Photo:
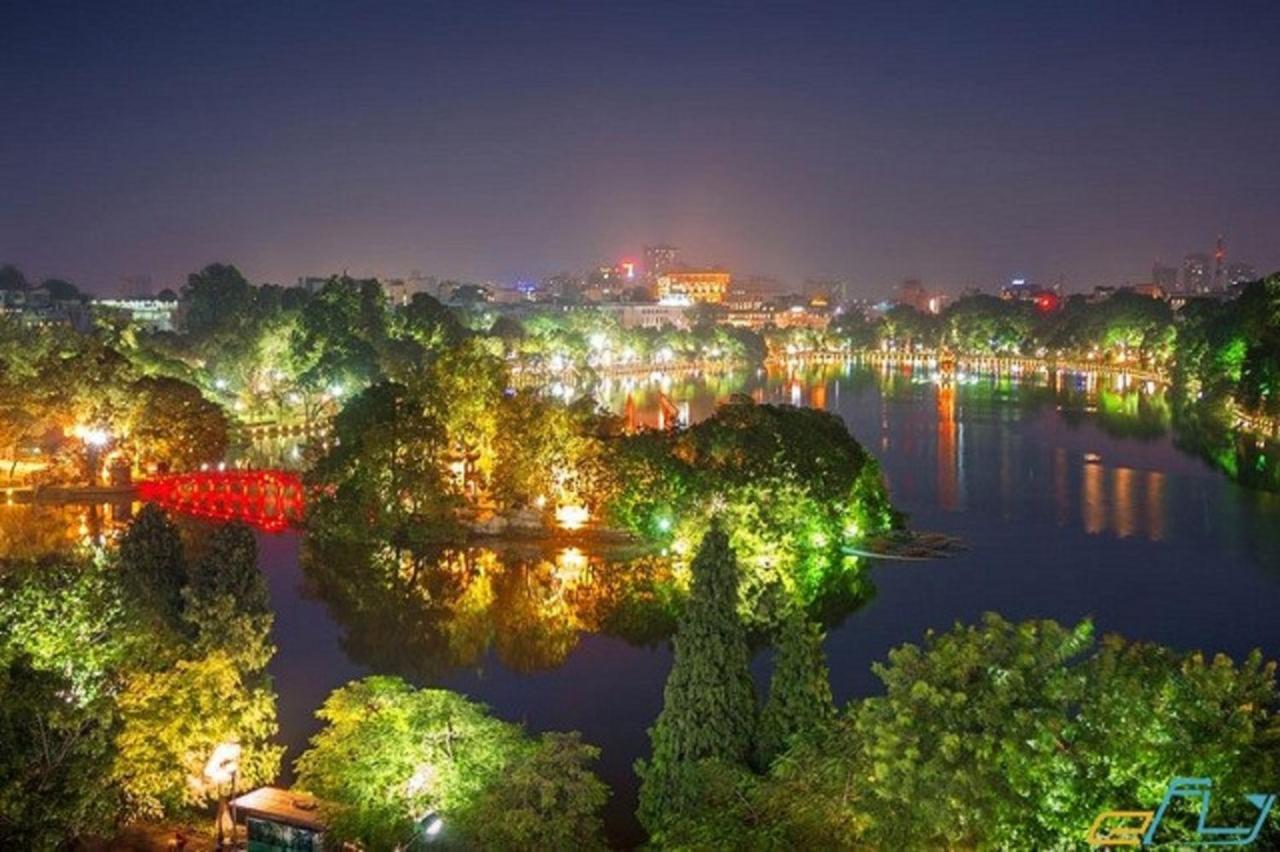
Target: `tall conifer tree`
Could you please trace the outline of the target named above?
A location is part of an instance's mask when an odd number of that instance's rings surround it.
[[[737,613],[738,571],[734,554],[724,530],[714,523],[704,538],[692,564],[692,584],[689,600],[674,641],[674,662],[665,687],[663,709],[650,733],[653,753],[649,762],[636,764],[641,783],[639,817],[651,834],[660,834],[662,826],[696,801],[697,791],[692,777],[698,761],[713,759],[745,766],[750,756],[755,729],[756,697],[748,667],[749,657],[745,629]]]
[[[818,625],[809,620],[802,607],[790,604],[785,610],[777,632],[776,651],[768,698],[761,715],[757,741],[757,765],[765,771],[796,734],[817,729],[836,715],[823,647],[823,633]]]

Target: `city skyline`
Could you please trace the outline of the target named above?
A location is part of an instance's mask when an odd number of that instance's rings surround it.
[[[13,203],[0,206],[0,260],[110,295],[124,278],[148,274],[158,287],[174,285],[210,261],[235,262],[253,280],[280,282],[337,271],[511,282],[638,256],[646,243],[671,242],[702,262],[799,283],[808,278],[847,278],[858,297],[872,297],[907,276],[947,289],[1025,278],[1079,288],[1147,279],[1154,262],[1178,268],[1188,252],[1211,253],[1217,234],[1227,235],[1228,261],[1247,260],[1262,274],[1280,266],[1280,180],[1269,141],[1280,127],[1271,84],[1256,62],[1280,32],[1280,8],[1263,4],[1186,8],[1095,5],[1047,11],[1009,4],[975,8],[736,10],[718,4],[538,8],[492,4],[469,10],[387,6],[365,11],[337,4],[164,8],[126,4],[108,9],[33,8],[5,13],[12,46],[0,63],[7,86],[0,98],[21,129],[0,141],[0,170]]]

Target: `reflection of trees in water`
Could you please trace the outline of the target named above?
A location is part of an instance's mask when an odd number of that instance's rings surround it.
[[[604,633],[643,646],[670,638],[684,597],[686,579],[673,572],[672,560],[661,556],[586,551],[573,547],[537,546],[449,549],[417,554],[385,548],[339,543],[313,534],[304,542],[303,565],[310,594],[325,601],[335,619],[344,626],[343,647],[352,659],[380,671],[420,678],[439,676],[454,668],[478,666],[491,651],[503,666],[520,673],[560,667],[585,633]],[[861,574],[855,583],[847,577],[833,578],[815,605],[815,616],[832,625],[871,598],[872,582]]]
[[[311,592],[326,602],[336,619],[345,626],[344,649],[356,660],[382,670],[421,676],[437,675],[456,667],[477,666],[491,650],[504,666],[523,673],[562,665],[583,633],[606,632],[640,644],[669,636],[679,594],[666,560],[644,557],[622,560],[567,547],[493,549],[473,547],[418,553],[384,547],[344,544],[313,535],[304,544],[303,565]]]
[[[81,547],[101,544],[119,531],[132,515],[132,507],[126,504],[47,505],[43,504],[0,504],[0,558],[21,559],[63,553],[70,553]]]
[[[1197,455],[1244,487],[1280,493],[1280,445],[1233,428],[1229,408],[1220,403],[1175,399],[1173,419],[1176,446],[1188,452]]]

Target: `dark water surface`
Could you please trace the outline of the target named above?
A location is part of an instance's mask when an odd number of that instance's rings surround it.
[[[1102,631],[1238,657],[1259,646],[1270,657],[1280,655],[1280,497],[1243,489],[1173,445],[1162,391],[1114,379],[1050,375],[970,378],[943,386],[927,374],[849,366],[770,375],[757,373],[600,387],[599,396],[620,413],[629,394],[639,420],[655,419],[660,388],[693,420],[705,416],[731,392],[751,393],[757,400],[812,405],[839,413],[857,439],[880,458],[896,505],[910,514],[912,527],[959,536],[970,548],[954,558],[926,563],[886,563],[873,568],[875,598],[831,630],[826,644],[836,696],[842,701],[879,690],[870,666],[897,645],[993,609],[1012,619],[1048,616],[1068,623],[1090,615]],[[489,705],[500,718],[524,722],[530,730],[579,730],[603,751],[599,771],[614,791],[607,816],[611,837],[620,844],[636,843],[634,759],[648,753],[647,728],[658,713],[671,654],[665,641],[623,640],[613,631],[572,637],[530,661],[496,640],[446,667],[414,659],[389,667],[420,684],[453,688]],[[280,650],[270,666],[280,698],[281,729],[291,763],[317,728],[313,713],[330,691],[348,680],[389,666],[356,661],[377,658],[355,634],[377,633],[378,624],[335,621],[330,604],[315,595],[302,568],[298,533],[262,536],[261,560],[276,608],[275,640]],[[559,557],[518,579],[542,607],[543,629],[592,630],[595,623],[561,610],[563,596],[545,583],[575,584],[555,572]],[[380,645],[395,644],[400,619],[388,612]],[[508,629],[497,611],[489,635]],[[405,635],[406,657],[418,653],[415,641]],[[761,654],[754,664],[762,676],[768,663]]]

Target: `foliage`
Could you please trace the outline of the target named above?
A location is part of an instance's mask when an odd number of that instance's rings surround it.
[[[0,668],[0,796],[0,848],[50,851],[62,847],[68,837],[106,829],[114,816],[113,790],[99,781],[109,770],[113,756],[111,716],[105,699],[98,698],[87,703],[67,702],[64,695],[74,684],[52,672],[33,667],[28,657],[18,656]]]
[[[167,377],[143,377],[133,384],[130,390],[133,402],[127,417],[127,433],[135,448],[133,457],[139,464],[154,463],[164,470],[188,470],[196,468],[202,463],[215,463],[223,459],[228,443],[228,419],[220,406],[206,399],[196,387],[186,382]]]
[[[190,806],[204,806],[216,793],[203,778],[203,768],[217,745],[227,742],[238,742],[242,748],[237,783],[246,790],[275,779],[283,749],[271,742],[277,730],[275,696],[268,686],[248,684],[233,657],[217,651],[197,659],[179,661],[174,667],[159,672],[136,672],[129,676],[118,698],[120,728],[115,741],[118,752],[110,780],[120,785],[129,814],[154,817]]]
[[[187,306],[185,323],[189,332],[196,336],[206,336],[225,329],[228,324],[237,323],[250,312],[253,299],[253,288],[235,266],[223,264],[210,264],[199,272],[190,274],[182,291],[182,297]]]
[[[121,537],[119,548],[119,563],[124,593],[133,605],[156,623],[177,629],[181,626],[183,606],[183,590],[188,580],[186,556],[178,530],[162,509],[153,504],[146,504]]]
[[[332,693],[317,714],[327,724],[296,763],[300,785],[344,808],[334,819],[335,833],[382,849],[407,837],[417,819],[433,811],[442,817],[448,832],[455,824],[473,844],[486,848],[506,848],[522,825],[540,821],[547,837],[594,838],[599,822],[595,812],[603,801],[603,787],[583,766],[595,753],[572,738],[550,738],[533,747],[517,726],[488,717],[483,707],[447,690],[416,690],[397,678],[376,676],[353,682]],[[509,806],[514,809],[495,818],[496,811]],[[550,778],[540,777],[546,770],[558,773]]]
[[[58,556],[6,564],[0,574],[0,660],[24,655],[35,668],[55,673],[67,682],[67,691],[77,704],[89,703],[109,688],[111,675],[138,649],[137,634],[127,620],[123,596],[112,565],[86,557]]]
[[[692,589],[674,641],[674,661],[665,686],[663,709],[650,733],[652,752],[650,760],[637,763],[636,770],[641,779],[639,817],[652,836],[661,838],[664,824],[692,806],[696,793],[691,776],[698,761],[713,759],[744,765],[750,757],[756,722],[756,695],[748,668],[748,653],[745,629],[737,613],[737,565],[727,534],[714,523],[705,536],[692,565]]]
[[[1215,818],[1229,823],[1242,793],[1267,789],[1278,768],[1275,669],[1255,652],[1239,666],[1222,656],[1211,659],[1110,636],[1095,645],[1089,621],[1068,629],[1048,620],[1014,624],[989,614],[981,624],[927,635],[923,646],[905,645],[891,652],[888,663],[875,666],[886,693],[852,703],[835,722],[813,726],[775,761],[769,775],[746,787],[740,804],[684,823],[681,836],[699,836],[704,818],[726,831],[747,834],[753,822],[763,820],[783,846],[806,848],[1074,848],[1096,815],[1105,809],[1155,809],[1172,776],[1210,777],[1214,782]],[[1163,839],[1188,838],[1186,814],[1174,814],[1160,828]]]
[[[778,625],[774,666],[767,700],[761,712],[756,739],[756,765],[766,770],[795,738],[821,728],[834,716],[835,710],[824,653],[822,648],[823,634],[819,626],[808,619],[802,609],[793,605],[786,608],[786,614]]]
[[[211,534],[205,553],[192,561],[188,582],[184,590],[184,617],[192,632],[195,648],[205,652],[220,650],[233,657],[243,673],[261,671],[275,651],[267,639],[273,619],[265,580],[257,565],[257,547],[251,530],[243,524],[232,523],[221,526]]]
[[[674,553],[683,557],[710,525],[713,513],[718,515],[740,560],[742,613],[754,623],[767,623],[776,615],[768,610],[766,591],[778,584],[806,604],[841,584],[856,584],[859,574],[856,560],[843,552],[845,547],[867,537],[901,527],[903,518],[891,508],[877,466],[837,417],[823,411],[751,403],[749,399],[734,398],[709,418],[670,437],[643,433],[608,443],[616,483],[607,503],[607,518],[645,538],[670,541]]]
[[[490,785],[479,794],[473,806],[464,812],[461,822],[463,835],[483,842],[483,848],[497,850],[552,849],[592,850],[605,848],[602,840],[603,826],[599,814],[608,797],[608,789],[588,768],[599,756],[599,749],[581,742],[577,734],[543,734],[533,745],[523,748],[505,769],[499,781]]]
[[[343,536],[359,538],[373,533],[399,545],[452,537],[455,522],[453,512],[459,502],[441,464],[449,443],[443,422],[403,385],[385,382],[370,387],[351,401],[336,418],[334,426],[335,443],[308,476],[326,489],[310,509],[318,524]]]

